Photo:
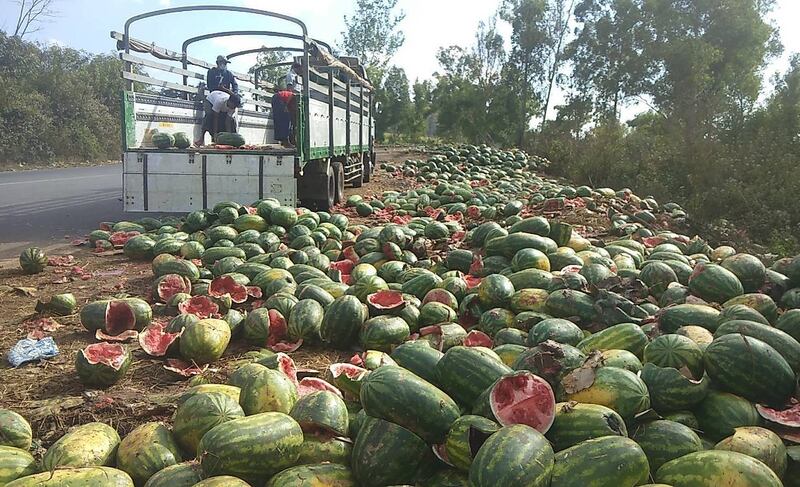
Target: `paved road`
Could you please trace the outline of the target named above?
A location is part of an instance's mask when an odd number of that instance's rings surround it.
[[[0,259],[16,256],[22,248],[31,244],[49,246],[67,243],[72,239],[82,236],[97,227],[98,222],[137,218],[136,214],[124,214],[122,210],[122,173],[121,164],[101,166],[17,172],[0,172]]]

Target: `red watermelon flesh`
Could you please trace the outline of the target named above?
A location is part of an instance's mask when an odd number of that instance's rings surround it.
[[[342,252],[342,256],[344,256],[344,259],[333,263],[330,265],[338,264],[339,262],[343,262],[348,261],[354,265],[360,260],[360,256],[357,253],[352,245],[344,248]],[[342,268],[336,267],[336,269],[341,270],[345,273],[349,274],[350,272],[349,270],[345,272]],[[346,263],[342,265],[347,265]],[[352,270],[352,267],[349,269]]]
[[[123,332],[118,335],[114,336],[106,334],[103,330],[99,329],[95,333],[95,338],[100,341],[117,342],[124,342],[132,339],[136,339],[139,334],[136,330],[127,330]]]
[[[463,278],[467,285],[467,289],[472,289],[480,285],[482,278],[470,274],[465,276]]]
[[[429,335],[433,335],[438,337],[436,341],[431,343],[434,347],[440,351],[442,351],[444,345],[444,341],[442,339],[442,330],[440,325],[431,325],[421,328],[419,331],[419,336],[421,337]]]
[[[439,288],[435,288],[428,292],[424,297],[422,301],[422,305],[431,302],[437,302],[448,306],[454,309],[458,309],[458,301],[454,302],[452,294],[447,291],[447,290]]]
[[[471,330],[462,342],[464,346],[471,347],[480,347],[493,348],[493,340],[485,333],[481,331],[477,330]]]
[[[183,314],[193,314],[202,319],[218,316],[219,312],[219,306],[210,298],[207,296],[200,295],[196,296],[193,296],[189,299],[180,303],[178,306],[179,311]]]
[[[552,425],[555,415],[555,397],[551,387],[547,381],[528,371],[519,371],[499,379],[492,388],[490,395],[490,404],[492,412],[501,425],[525,424],[536,429],[542,433],[546,433]]]
[[[298,384],[297,371],[296,365],[291,357],[285,353],[277,353],[276,356],[277,356],[278,370],[286,376],[296,385]]]
[[[86,347],[82,352],[88,363],[92,365],[103,364],[116,370],[120,369],[126,360],[126,351],[124,347],[117,343],[104,343],[93,344]]]
[[[800,402],[796,399],[792,398],[789,404],[786,408],[778,410],[762,405],[756,405],[756,408],[761,417],[773,423],[775,423],[785,427],[794,428],[800,428]]]
[[[329,391],[341,397],[343,397],[340,390],[325,380],[313,377],[305,377],[298,382],[298,393],[300,397],[319,391]]]
[[[246,286],[246,289],[248,296],[258,299],[263,297],[263,294],[261,288],[257,286]]]
[[[167,359],[166,363],[163,367],[164,369],[186,378],[202,374],[208,369],[208,365],[206,364],[200,367],[193,363],[191,363],[178,359]]]
[[[170,348],[176,341],[179,337],[181,333],[170,333],[166,331],[167,324],[159,322],[151,325],[138,336],[138,340],[141,347],[148,355],[155,357],[162,357],[166,355]]]
[[[406,303],[403,299],[402,292],[391,290],[381,290],[368,296],[367,299],[368,303],[374,308],[378,310],[396,310],[404,307]]]
[[[139,235],[140,233],[136,231],[127,232],[121,231],[119,232],[115,232],[110,235],[109,240],[114,246],[119,248],[123,247],[128,240],[135,236]]]
[[[176,274],[168,274],[161,278],[158,283],[158,287],[156,291],[158,296],[162,302],[167,302],[176,294],[181,293],[185,293],[189,294],[191,291],[191,283],[186,277]]]
[[[135,328],[136,320],[135,314],[133,309],[127,302],[120,300],[113,300],[107,305],[105,316],[105,330],[107,334],[114,336],[119,335],[124,332]]]
[[[297,350],[303,343],[302,339],[294,342],[288,341],[288,327],[287,322],[281,313],[273,309],[268,310],[269,318],[269,334],[267,342],[267,347],[276,352],[292,352]]]
[[[219,298],[224,297],[228,295],[234,303],[242,303],[246,302],[248,298],[247,286],[237,283],[233,277],[224,275],[214,279],[209,286],[208,291],[209,295]]]
[[[482,257],[478,254],[475,254],[472,261],[468,271],[469,276],[474,276],[480,274],[483,270],[484,266]],[[469,287],[469,281],[467,281],[468,285]]]

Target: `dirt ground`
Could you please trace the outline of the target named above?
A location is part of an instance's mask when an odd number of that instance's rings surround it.
[[[48,256],[71,255],[74,260],[62,267],[49,265],[41,274],[31,276],[22,274],[16,259],[0,261],[0,387],[0,408],[16,410],[31,422],[39,448],[46,448],[71,426],[91,421],[104,421],[115,427],[123,435],[139,424],[148,421],[168,420],[174,411],[174,400],[187,386],[187,381],[164,369],[163,361],[146,356],[135,340],[127,343],[133,355],[134,362],[125,378],[119,383],[105,390],[87,390],[78,380],[74,367],[76,352],[98,340],[81,326],[78,314],[52,318],[58,326],[44,334],[53,337],[60,353],[52,359],[11,368],[5,358],[10,348],[37,328],[37,319],[44,317],[35,311],[37,300],[63,293],[73,293],[80,306],[92,301],[112,296],[127,295],[149,298],[152,274],[149,262],[133,262],[119,254],[98,256],[86,248],[64,244],[45,248]],[[299,368],[314,369],[324,375],[329,364],[347,360],[352,354],[305,346],[291,354]],[[347,188],[346,195],[361,194],[367,199],[389,190],[404,191],[413,186],[413,181],[396,177],[376,169],[373,180],[359,189]],[[221,382],[248,350],[244,345],[234,342],[221,360],[213,364],[206,374],[210,379]],[[409,152],[394,149],[378,152],[379,161],[401,162],[412,156]]]

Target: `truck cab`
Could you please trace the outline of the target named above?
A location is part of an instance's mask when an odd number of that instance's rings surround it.
[[[325,210],[342,201],[345,184],[357,188],[368,181],[375,165],[374,136],[374,89],[355,58],[337,58],[327,43],[310,38],[305,25],[301,20],[282,14],[244,7],[214,5],[170,8],[140,14],[127,20],[122,32],[111,32],[123,64],[122,125],[123,198],[125,211],[146,212],[187,212],[210,208],[222,201],[254,201],[272,197],[289,206],[302,205]],[[258,36],[264,38],[264,47],[230,54],[235,55],[273,50],[290,51],[294,58],[277,64],[288,70],[293,62],[300,62],[302,87],[297,104],[296,147],[284,148],[274,138],[271,98],[278,89],[273,80],[259,79],[257,68],[253,74],[234,71],[244,106],[237,111],[236,120],[246,145],[236,148],[207,145],[184,148],[156,148],[152,140],[154,133],[185,133],[192,142],[200,137],[204,115],[203,102],[208,93],[205,84],[206,72],[213,64],[189,55],[190,48],[199,41],[234,36]],[[133,31],[138,22],[147,19],[174,22],[186,11],[201,12],[213,16],[222,11],[261,16],[279,21],[287,29],[264,31],[247,30],[203,33],[185,40],[177,51],[135,37]]]

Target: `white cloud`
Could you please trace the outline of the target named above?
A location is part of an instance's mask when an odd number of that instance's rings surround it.
[[[170,1],[172,0],[159,0],[159,5],[163,7],[170,7],[172,2]]]

